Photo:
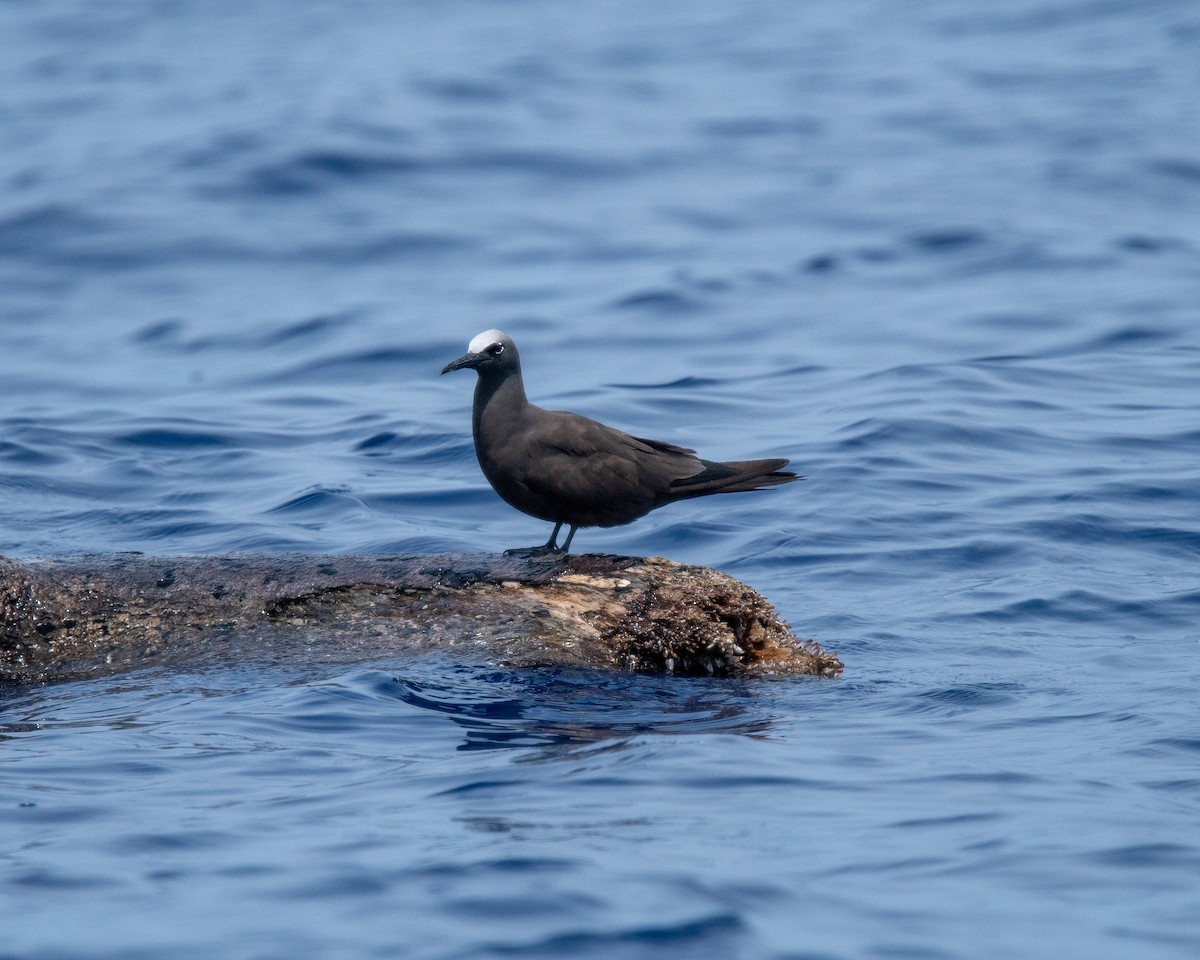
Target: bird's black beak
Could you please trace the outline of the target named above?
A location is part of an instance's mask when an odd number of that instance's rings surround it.
[[[469,353],[447,364],[441,371],[441,375],[454,371],[466,368],[476,368],[484,358],[482,355]]]

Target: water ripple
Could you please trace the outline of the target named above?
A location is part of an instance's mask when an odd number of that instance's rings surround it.
[[[444,715],[465,732],[462,750],[523,747],[582,746],[652,734],[734,733],[760,737],[770,731],[771,721],[737,696],[737,691],[719,687],[670,688],[639,677],[611,677],[599,674],[541,671],[533,675],[497,674],[457,671],[451,684],[441,675],[430,679],[397,677],[395,696],[409,705]]]

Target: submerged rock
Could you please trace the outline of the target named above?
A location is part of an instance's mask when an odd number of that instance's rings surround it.
[[[112,674],[151,665],[191,662],[365,661],[438,648],[472,660],[522,666],[563,665],[696,675],[838,675],[843,664],[814,643],[797,641],[766,600],[746,585],[716,570],[664,560],[597,555],[533,558],[480,554],[428,556],[241,556],[154,558],[135,553],[22,563],[0,558],[0,680],[32,682]]]

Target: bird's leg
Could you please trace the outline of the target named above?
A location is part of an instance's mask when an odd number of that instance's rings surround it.
[[[558,547],[556,541],[563,524],[560,520],[555,526],[547,542],[543,545],[527,548],[514,548],[504,551],[505,556],[527,556],[531,557],[557,553],[565,553],[571,537],[574,533],[575,527],[572,526],[566,543],[562,548]]]
[[[556,523],[548,540],[539,550],[543,552],[560,552],[556,542],[563,523],[562,520]]]
[[[568,551],[572,540],[577,529],[576,525],[571,525],[566,539],[558,551],[565,555]]]

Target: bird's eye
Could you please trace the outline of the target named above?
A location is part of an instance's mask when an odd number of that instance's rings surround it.
[[[504,347],[502,343],[495,343],[488,347],[486,352],[492,356],[498,356],[503,353]]]

